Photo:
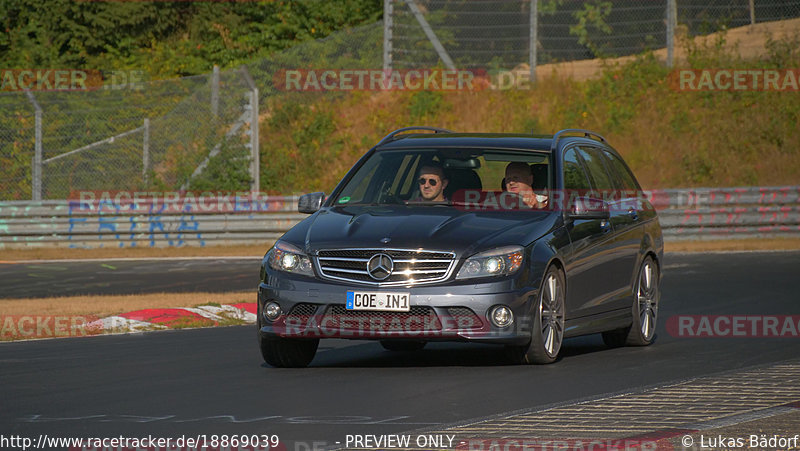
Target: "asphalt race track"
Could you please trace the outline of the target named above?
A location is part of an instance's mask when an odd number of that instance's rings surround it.
[[[387,434],[434,428],[511,411],[561,404],[685,380],[706,375],[800,358],[800,338],[684,338],[671,336],[664,325],[672,315],[800,315],[800,252],[747,253],[673,254],[666,255],[657,341],[651,347],[607,349],[598,335],[565,341],[560,362],[546,366],[510,366],[502,364],[495,347],[464,344],[433,344],[418,353],[390,353],[371,341],[322,341],[317,356],[308,369],[274,369],[262,362],[256,345],[255,326],[158,332],[126,335],[0,343],[0,430],[6,435],[79,437],[126,436],[176,437],[203,434],[277,434],[287,449],[298,450],[340,446],[347,434]],[[225,288],[238,287],[257,273],[257,260],[208,267]],[[203,279],[199,263],[191,264],[187,275],[181,269],[168,272],[175,280]],[[12,266],[2,265],[0,290],[18,289]],[[27,293],[46,290],[55,295],[58,284],[37,283]]]
[[[80,261],[68,261],[30,262],[15,264],[0,264],[0,298],[32,298],[56,296],[69,296],[95,294],[135,294],[173,292],[223,292],[257,290],[260,258],[183,258],[169,259],[163,258],[154,260],[119,259]]]

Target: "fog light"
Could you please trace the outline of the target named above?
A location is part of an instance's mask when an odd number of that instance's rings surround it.
[[[278,318],[281,314],[281,307],[275,302],[268,302],[264,307],[263,312],[266,319],[273,321]]]
[[[510,325],[513,321],[513,313],[508,307],[504,306],[496,306],[491,310],[490,315],[490,319],[493,324],[498,327],[506,327]]]

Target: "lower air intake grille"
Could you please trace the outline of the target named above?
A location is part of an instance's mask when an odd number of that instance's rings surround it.
[[[308,303],[299,303],[294,306],[287,315],[286,320],[287,324],[298,325],[305,325],[317,310],[317,305]]]
[[[470,308],[464,307],[450,307],[447,309],[449,318],[447,326],[450,328],[465,329],[474,329],[483,327],[483,323],[478,315],[473,312]]]
[[[312,315],[316,312],[317,306],[316,304],[304,303],[300,303],[295,305],[287,316],[308,316]]]
[[[441,322],[433,309],[426,306],[415,306],[408,312],[364,311],[347,310],[344,305],[333,305],[328,308],[320,323],[324,327],[330,329],[368,331],[396,331],[413,332],[442,330]]]

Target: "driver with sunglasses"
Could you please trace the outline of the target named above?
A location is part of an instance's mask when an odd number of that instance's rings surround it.
[[[420,190],[420,196],[414,201],[437,202],[444,202],[447,200],[443,193],[448,184],[448,180],[445,175],[442,167],[435,164],[425,164],[420,170],[417,182]]]

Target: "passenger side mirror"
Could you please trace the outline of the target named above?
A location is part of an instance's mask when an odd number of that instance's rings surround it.
[[[314,193],[306,194],[299,197],[298,203],[298,211],[301,213],[305,213],[309,214],[314,213],[320,209],[325,199],[325,193],[321,192],[316,192]]]
[[[588,197],[576,197],[573,201],[568,214],[568,219],[579,220],[590,220],[597,219],[606,220],[610,218],[610,208],[608,202],[599,199]]]

